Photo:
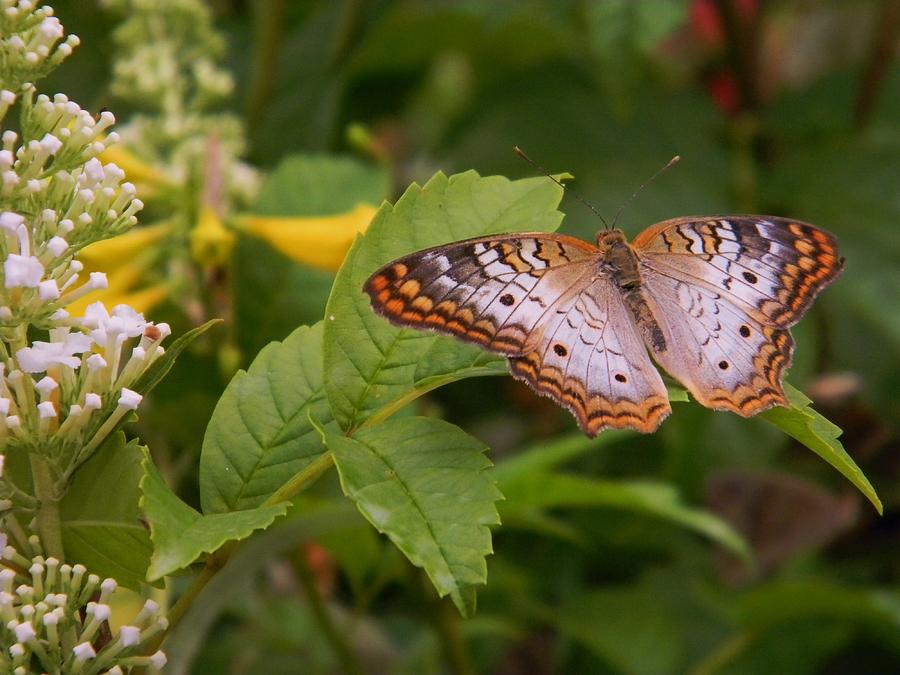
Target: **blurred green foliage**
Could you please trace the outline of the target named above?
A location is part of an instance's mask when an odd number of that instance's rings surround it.
[[[333,471],[282,522],[249,542],[215,580],[168,643],[172,672],[295,673],[363,672],[596,673],[883,673],[900,671],[900,462],[900,113],[900,68],[896,60],[898,2],[641,1],[419,2],[398,0],[240,3],[212,1],[239,87],[231,104],[245,119],[249,160],[270,170],[255,210],[262,214],[297,215],[339,213],[362,199],[396,198],[410,182],[470,169],[517,178],[535,174],[510,151],[519,144],[552,172],[572,172],[574,189],[611,217],[639,184],[677,153],[683,159],[624,210],[619,222],[631,236],[655,221],[678,215],[747,212],[786,214],[836,232],[847,260],[845,273],[794,331],[798,346],[790,380],[814,399],[819,410],[845,430],[842,442],[882,496],[886,514],[880,519],[829,467],[764,423],[680,404],[654,437],[607,431],[593,442],[574,437],[572,419],[505,377],[456,382],[419,403],[421,414],[439,414],[486,442],[500,481],[509,457],[555,457],[544,470],[550,484],[509,479],[510,494],[475,618],[463,620],[341,496]],[[265,344],[322,318],[333,276],[292,263],[259,241],[240,241],[235,255],[233,331],[245,366]],[[184,498],[198,504],[193,475],[207,421],[224,383],[209,351],[185,354],[143,418],[144,436]],[[722,514],[743,533],[759,561],[754,569],[652,511],[553,497],[560,480],[648,481],[676,490],[688,505]],[[58,16],[85,44],[45,86],[97,107],[113,104],[106,92],[110,20],[93,3],[56,2]],[[569,198],[561,231],[588,238],[600,227],[594,215]]]

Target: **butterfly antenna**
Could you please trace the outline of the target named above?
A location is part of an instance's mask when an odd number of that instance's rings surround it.
[[[618,218],[622,211],[639,195],[642,190],[660,175],[680,161],[681,157],[678,155],[672,157],[667,164],[658,170],[635,191],[619,208],[614,217],[613,223],[613,227],[615,227]]]
[[[610,226],[599,211],[595,207],[569,188],[559,180],[548,172],[545,168],[530,158],[522,149],[517,146],[513,146],[513,150],[517,155],[534,166],[554,182],[565,190],[568,194],[572,195],[575,199],[591,210],[601,221],[608,230]]]

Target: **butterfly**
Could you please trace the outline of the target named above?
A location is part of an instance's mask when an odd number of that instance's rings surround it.
[[[654,432],[671,411],[666,388],[655,363],[681,383],[702,406],[748,417],[774,406],[788,406],[781,380],[792,359],[793,343],[789,330],[807,311],[818,293],[841,274],[843,263],[835,236],[813,225],[788,218],[764,216],[706,216],[669,219],[647,228],[629,243],[621,229],[600,230],[594,245],[574,237],[541,233],[515,233],[474,238],[416,252],[391,262],[372,274],[364,286],[375,311],[397,325],[446,333],[506,357],[513,375],[572,412],[582,430],[591,438],[606,428],[632,428],[644,433]]]

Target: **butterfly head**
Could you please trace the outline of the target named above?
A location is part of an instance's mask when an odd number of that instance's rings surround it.
[[[597,246],[602,252],[606,253],[614,249],[627,245],[624,233],[620,229],[600,230],[596,236]]]

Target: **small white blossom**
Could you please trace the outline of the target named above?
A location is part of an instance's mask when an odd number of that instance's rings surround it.
[[[92,343],[90,337],[81,333],[69,333],[63,341],[49,342],[36,341],[29,347],[22,348],[16,352],[16,359],[21,369],[26,372],[33,373],[46,371],[48,367],[54,364],[64,365],[74,369],[80,365],[81,359],[73,355],[83,353],[91,349]]]
[[[57,417],[57,413],[54,404],[50,401],[46,401],[37,405],[38,412],[41,419],[48,419]]]
[[[88,392],[85,396],[84,408],[90,410],[100,409],[102,406],[102,398],[97,394],[92,392]]]
[[[6,211],[0,214],[0,228],[1,228],[10,232],[15,233],[20,225],[24,224],[24,218],[20,215],[14,212]]]
[[[6,288],[24,287],[33,288],[38,286],[45,272],[44,268],[40,261],[34,256],[24,256],[16,254],[10,254],[4,263],[5,285]]]

